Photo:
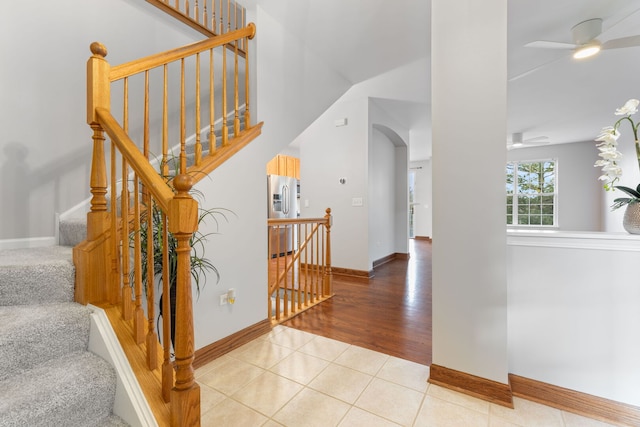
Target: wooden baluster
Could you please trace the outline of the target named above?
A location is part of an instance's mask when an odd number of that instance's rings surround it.
[[[121,201],[122,223],[122,296],[122,318],[127,321],[132,319],[132,295],[129,274],[130,270],[129,261],[129,203],[128,174],[128,166],[126,161],[123,157],[122,162],[122,182]]]
[[[288,276],[286,273],[284,276],[284,315],[286,319],[289,314],[289,304],[288,281]],[[281,248],[283,251],[284,264],[285,272],[287,267],[288,262],[287,247],[287,242],[289,239],[289,227],[286,225],[284,225],[284,248]]]
[[[115,143],[112,141],[110,145],[111,169],[110,173],[111,181],[111,191],[110,195],[111,199],[110,205],[111,211],[111,263],[109,301],[112,304],[117,304],[120,300],[121,295],[120,290],[120,272],[119,243],[121,239],[120,231],[117,226],[118,222],[117,205],[116,164],[116,150]]]
[[[226,66],[227,62],[226,58],[227,54],[227,50],[226,46],[222,46],[223,59],[222,70],[222,134],[222,145],[223,147],[227,145],[228,137],[227,114],[227,75]]]
[[[216,144],[215,125],[215,95],[214,72],[214,50],[210,48],[209,82],[210,89],[209,96],[209,122],[210,126],[209,135],[209,155],[212,156],[214,155],[217,148]]]
[[[154,325],[155,313],[154,282],[154,255],[153,240],[152,202],[151,195],[147,188],[143,188],[143,196],[145,209],[146,237],[146,257],[147,261],[146,280],[147,312],[147,323],[146,346],[147,366],[152,370],[156,368],[158,364],[157,355],[157,344],[158,340]],[[150,136],[149,127],[149,71],[145,71],[145,83],[144,116],[143,151],[144,156],[148,159],[150,155],[149,140]],[[144,314],[141,309],[140,318],[140,327],[136,326],[136,333],[144,334],[143,328]],[[138,208],[137,218],[141,218],[140,208]],[[136,268],[142,269],[141,263],[136,263]],[[136,342],[139,344],[143,341],[142,335],[141,340]],[[139,202],[136,202],[136,206],[139,206]],[[140,293],[142,290],[142,286],[140,286]],[[136,312],[136,322],[138,315]],[[138,190],[137,184],[135,189]]]
[[[185,95],[185,62],[184,57],[181,61],[181,72],[180,89],[181,93],[180,98],[180,155],[179,157],[180,161],[180,166],[178,174],[186,174],[186,118]]]
[[[308,303],[307,299],[309,290],[308,287],[309,262],[309,246],[307,245],[304,251],[304,277],[303,275],[304,281],[301,277],[301,286],[302,288],[302,280],[304,284],[303,293],[303,302],[305,305]],[[305,239],[309,234],[309,225],[305,224],[304,228],[305,232]]]
[[[123,258],[122,263],[123,267],[122,276],[123,285],[122,286],[122,316],[124,320],[129,320],[133,317],[132,308],[132,293],[129,275],[130,270],[129,255],[129,200],[128,165],[126,159],[122,158],[122,181],[121,202],[122,224],[122,254]],[[128,78],[124,78],[123,85],[123,130],[128,133],[129,114],[128,113]]]
[[[218,22],[216,19],[216,0],[211,0],[211,31],[215,37],[216,36],[219,35],[217,31],[218,31]]]
[[[170,298],[164,297],[162,303],[163,323],[162,321],[163,337],[162,341],[163,346],[162,385],[162,397],[165,402],[170,402],[170,392],[173,385],[174,374],[171,359],[171,341],[170,331],[171,326],[169,312],[170,314]],[[169,134],[168,125],[168,65],[165,64],[163,81],[164,85],[163,94],[163,115],[162,148],[163,156],[162,169],[162,176],[167,180],[169,179],[168,138]],[[163,266],[162,275],[162,288],[163,296],[170,296],[170,290],[168,248],[168,223],[166,215],[163,211],[161,215],[162,227],[162,262]]]
[[[197,0],[195,0],[194,14],[196,22],[199,23],[200,23],[199,5],[199,1]]]
[[[171,334],[172,322],[171,324],[170,291],[171,286],[170,279],[170,266],[168,254],[169,241],[168,234],[168,219],[164,211],[162,214],[162,249],[163,269],[162,273],[163,295],[162,301],[163,333],[163,355],[162,378],[162,394],[165,402],[169,402],[171,398],[171,390],[174,384],[174,372],[173,365],[171,361]]]
[[[137,344],[141,344],[144,340],[144,332],[143,328],[144,322],[144,313],[142,307],[142,272],[141,268],[142,262],[142,254],[140,230],[141,230],[140,213],[139,186],[139,179],[136,173],[133,180],[134,190],[134,224],[133,228],[134,246],[134,267],[133,265],[134,276],[134,338]]]
[[[154,273],[155,261],[154,234],[156,230],[154,228],[154,217],[153,201],[149,190],[145,194],[146,222],[146,257],[147,261],[146,282],[147,308],[148,313],[147,318],[147,333],[146,337],[147,359],[147,365],[150,370],[155,370],[158,366],[158,336],[155,327],[155,282]]]
[[[324,275],[323,288],[323,295],[328,296],[332,294],[332,278],[331,255],[331,242],[330,235],[332,223],[331,208],[327,208],[325,218],[327,223],[326,226],[326,246]]]
[[[236,39],[234,43],[234,138],[238,137],[240,130],[239,105],[239,60],[238,39]]]
[[[191,271],[190,258],[191,252],[190,239],[197,228],[198,214],[198,203],[188,194],[194,183],[193,177],[182,173],[174,179],[174,185],[177,191],[176,196],[170,202],[170,231],[175,237],[177,241],[177,275],[175,364],[175,384],[171,394],[171,426],[200,426],[200,388],[194,378],[193,362],[194,358],[194,333],[191,286]]]
[[[300,275],[302,266],[301,263],[301,259],[298,255],[297,268],[294,269],[295,275],[295,287],[297,291],[297,309],[301,310],[302,307],[301,302],[301,290]],[[299,252],[300,231],[301,231],[300,224],[295,224],[294,226],[296,229],[296,233],[294,233],[294,253],[301,255],[297,252]]]
[[[188,0],[185,0],[185,12],[186,16],[190,17],[190,5]]]
[[[249,71],[249,47],[248,40],[252,39],[255,35],[255,26],[253,23],[249,23],[252,30],[251,35],[247,38],[245,46],[245,114],[245,129],[249,129],[251,127],[250,112],[250,98]]]
[[[242,7],[242,15],[241,19],[242,23],[242,27],[243,29],[246,25],[246,8]],[[246,53],[247,43],[247,39],[245,38],[241,39],[243,40],[242,50]]]
[[[200,87],[200,55],[198,52],[196,55],[196,63],[195,94],[196,98],[195,113],[195,165],[199,165],[201,162],[202,153],[201,134],[201,110]]]
[[[223,0],[220,0],[219,11],[219,16],[220,24],[219,33],[220,35],[224,33],[224,29],[223,16],[224,16],[223,11]]]
[[[280,237],[279,239],[280,231],[280,226],[274,226],[273,230],[277,237],[275,239],[275,246],[276,268],[276,304],[276,320],[280,320],[281,316],[281,308],[280,299],[281,301],[280,292],[280,287],[281,285],[279,277],[280,273],[280,265],[281,261],[280,256]]]
[[[163,101],[162,136],[162,162],[161,175],[167,182],[168,178],[168,139],[169,135],[168,124],[168,67],[166,63],[163,68]]]
[[[230,32],[231,30],[231,0],[227,0],[227,32]]]
[[[320,241],[319,237],[316,241],[315,261],[316,271],[314,281],[312,296],[312,301],[316,303],[319,293],[319,289],[321,281],[322,267],[322,261],[323,255],[321,250]]]
[[[203,11],[203,26],[206,28],[208,28],[209,23],[207,9],[207,0],[204,0]]]

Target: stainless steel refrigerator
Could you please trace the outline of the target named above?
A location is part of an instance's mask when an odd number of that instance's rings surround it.
[[[273,175],[268,175],[267,179],[268,197],[268,218],[290,218],[292,219],[297,217],[297,180],[292,177]],[[288,225],[270,229],[270,256],[273,257],[291,253],[294,249],[294,243],[296,239],[295,227]]]

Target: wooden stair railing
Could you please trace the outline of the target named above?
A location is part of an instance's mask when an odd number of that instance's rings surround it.
[[[87,121],[93,132],[93,152],[90,183],[92,197],[90,211],[87,215],[87,239],[74,248],[73,255],[76,268],[76,301],[83,304],[92,303],[120,314],[109,318],[122,324],[114,327],[159,424],[174,426],[200,426],[200,389],[194,378],[194,333],[191,280],[191,238],[197,230],[199,206],[190,193],[192,186],[260,134],[262,123],[251,125],[249,110],[249,81],[247,76],[243,89],[239,84],[239,53],[235,51],[235,77],[228,79],[226,61],[228,45],[238,46],[240,39],[246,47],[255,33],[255,26],[250,24],[244,28],[180,48],[113,67],[106,61],[107,51],[100,43],[93,43],[87,66]],[[162,274],[154,278],[154,233],[147,233],[147,241],[142,240],[142,230],[152,227],[150,211],[157,208],[162,214]],[[156,326],[156,306],[158,302],[154,287],[162,283],[162,301],[161,346]],[[170,323],[170,268],[175,270],[175,323]],[[167,250],[170,233],[176,240],[177,263],[171,268]],[[193,146],[187,146],[187,127],[196,137]],[[122,91],[121,103],[114,102],[114,87]],[[221,70],[215,67],[215,58],[223,60]],[[105,155],[105,132],[111,141]],[[231,112],[227,109],[228,96],[235,106]],[[202,143],[201,133],[208,137],[208,146]],[[242,121],[239,116],[241,103],[245,106]],[[114,116],[115,112],[123,115],[120,123]],[[201,85],[202,74],[209,86]],[[230,113],[233,119],[229,125],[226,118]],[[245,58],[245,72],[248,77],[248,63]],[[175,341],[169,332],[175,328]],[[222,129],[214,128],[221,120]],[[208,61],[201,61],[201,56],[208,56]],[[214,79],[221,74],[220,84]],[[168,142],[178,140],[174,147]]]
[[[153,5],[184,23],[207,37],[212,37],[242,28],[246,26],[246,9],[235,1],[227,0],[147,0],[147,2]],[[239,47],[242,56],[244,56],[246,45],[242,41]]]
[[[332,297],[331,241],[330,234],[332,222],[331,209],[327,208],[324,218],[268,219],[269,239],[269,254],[273,254],[269,262],[268,314],[273,324],[278,324]],[[282,235],[282,239],[278,238],[271,235]]]

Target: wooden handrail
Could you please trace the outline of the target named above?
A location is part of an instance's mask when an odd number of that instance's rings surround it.
[[[253,39],[256,31],[255,24],[250,23],[244,28],[240,29],[172,50],[148,56],[140,59],[116,66],[112,67],[109,74],[109,81],[113,82],[132,75],[161,66],[168,63],[186,58],[194,55],[220,46],[229,44],[240,38],[246,38]]]
[[[158,173],[139,150],[135,144],[113,117],[109,111],[103,108],[97,108],[96,113],[100,124],[110,137],[123,156],[127,161],[129,165],[145,184],[145,188],[149,189],[157,202],[166,213],[169,209],[169,202],[174,196],[172,189]]]

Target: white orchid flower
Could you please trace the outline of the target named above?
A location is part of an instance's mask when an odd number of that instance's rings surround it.
[[[608,143],[609,144],[616,144],[618,139],[620,136],[620,132],[616,129],[610,126],[609,126],[602,129],[601,132],[595,140],[595,141]]]
[[[616,115],[630,115],[635,114],[638,110],[638,106],[640,103],[640,101],[636,99],[631,99],[627,101],[623,107],[616,109],[615,114]]]

